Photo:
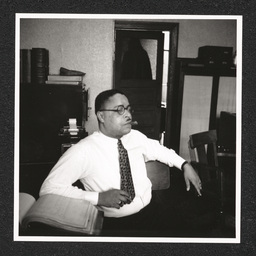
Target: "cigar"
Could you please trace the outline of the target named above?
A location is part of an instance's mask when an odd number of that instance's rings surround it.
[[[133,126],[138,125],[138,122],[136,121],[132,121],[131,124]]]

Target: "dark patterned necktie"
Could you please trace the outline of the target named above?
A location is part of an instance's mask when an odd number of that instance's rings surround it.
[[[130,196],[132,201],[134,199],[135,195],[134,187],[132,177],[128,155],[127,151],[124,147],[120,139],[118,141],[119,160],[120,166],[121,184],[121,190],[123,190],[127,192]]]

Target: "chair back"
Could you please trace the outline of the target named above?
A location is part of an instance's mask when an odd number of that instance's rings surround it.
[[[191,161],[192,166],[196,169],[201,179],[203,187],[203,192],[204,198],[209,198],[209,200],[216,198],[218,203],[217,202],[217,207],[220,219],[223,220],[224,212],[225,190],[224,185],[225,183],[223,170],[219,167],[218,163],[217,146],[217,134],[216,130],[210,130],[204,132],[193,134],[189,136],[189,144],[190,154],[193,150],[197,153],[196,161]],[[213,200],[208,202],[214,202]]]
[[[152,184],[152,190],[159,190],[168,189],[170,185],[170,171],[169,166],[166,165],[157,161],[148,161],[150,162],[146,162],[146,166],[148,178],[149,178]]]
[[[210,130],[208,131],[202,132],[190,135],[189,138],[189,149],[191,160],[204,164],[209,164],[207,165],[218,167],[217,147],[216,142],[217,144],[217,134],[216,130]]]

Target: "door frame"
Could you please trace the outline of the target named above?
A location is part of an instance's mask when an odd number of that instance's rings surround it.
[[[174,82],[175,72],[175,68],[177,56],[178,40],[179,23],[167,22],[137,21],[125,20],[115,20],[115,37],[116,35],[116,30],[123,30],[146,31],[170,31],[170,35],[169,60],[168,71],[167,92],[167,96],[166,100],[167,106],[166,105],[165,127],[165,131],[164,146],[171,148],[176,145],[174,145],[174,141],[172,141],[173,135],[175,131],[175,117],[174,108],[175,110],[174,90],[175,80]],[[115,63],[113,63],[113,64],[115,68]]]

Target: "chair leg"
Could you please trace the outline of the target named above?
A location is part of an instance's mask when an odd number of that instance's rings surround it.
[[[219,190],[220,196],[219,194],[220,202],[220,207],[219,211],[220,215],[220,224],[222,228],[225,224],[225,214],[224,210],[225,194],[224,181],[224,177],[223,170],[220,170],[219,173]]]

